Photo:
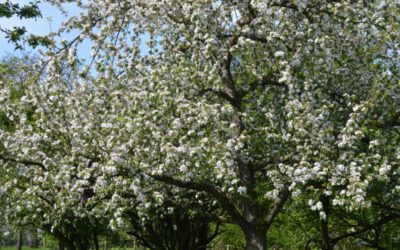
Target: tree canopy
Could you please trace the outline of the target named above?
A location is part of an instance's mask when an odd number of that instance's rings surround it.
[[[13,124],[13,130],[0,129],[0,157],[6,181],[3,185],[12,197],[19,197],[11,204],[21,208],[19,218],[29,221],[35,218],[49,225],[53,233],[64,221],[103,218],[114,228],[125,228],[127,215],[133,211],[136,218],[144,224],[155,219],[148,215],[155,211],[163,218],[181,206],[186,207],[195,199],[195,206],[216,207],[209,218],[236,224],[246,237],[246,249],[265,249],[269,244],[267,235],[284,209],[296,203],[318,214],[320,239],[318,243],[322,249],[332,249],[340,240],[350,237],[363,237],[364,242],[380,247],[379,235],[375,241],[362,234],[399,218],[400,103],[399,64],[399,25],[400,7],[398,1],[289,1],[237,0],[161,1],[157,0],[103,1],[76,1],[85,11],[65,22],[58,34],[79,30],[78,36],[70,41],[63,41],[61,49],[52,43],[42,59],[45,76],[38,82],[28,84],[22,96],[14,101],[10,94],[12,86],[4,81],[0,97],[1,110]],[[92,60],[82,67],[76,52],[79,44],[86,39],[92,41]],[[368,223],[363,224],[351,223],[344,229],[331,226],[330,222],[342,218],[340,212]],[[66,82],[63,73],[67,69],[73,71],[75,77]],[[147,53],[141,53],[144,41],[147,46]],[[64,1],[50,1],[61,6]]]

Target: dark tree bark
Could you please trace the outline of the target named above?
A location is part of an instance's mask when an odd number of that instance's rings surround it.
[[[328,222],[326,220],[322,220],[321,223],[321,238],[322,236],[321,249],[324,250],[331,250],[329,237],[328,232],[329,234],[328,227]]]
[[[329,197],[325,196],[327,195],[322,195],[320,199],[320,200],[322,203],[323,211],[325,212],[326,218],[322,220],[321,221],[321,238],[322,236],[321,249],[324,250],[331,250],[333,249],[333,245],[331,244],[331,240],[329,236],[328,220],[329,218]]]
[[[17,232],[16,239],[16,246],[17,250],[22,250],[23,241],[23,237],[22,230],[18,230]]]

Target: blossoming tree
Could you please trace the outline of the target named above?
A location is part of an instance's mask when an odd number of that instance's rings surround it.
[[[83,159],[75,168],[79,181],[72,185],[67,181],[63,185],[83,191],[90,180],[99,184],[98,194],[107,189],[107,185],[101,185],[101,177],[92,173],[103,172],[113,176],[121,189],[131,188],[138,196],[154,183],[193,190],[214,199],[233,222],[241,228],[246,238],[247,249],[266,249],[266,235],[278,213],[291,196],[303,191],[310,195],[309,207],[319,211],[322,222],[329,219],[326,204],[354,209],[368,205],[368,194],[377,183],[391,183],[386,195],[397,197],[399,189],[397,180],[400,150],[397,136],[399,128],[399,28],[398,24],[399,4],[395,1],[290,1],[286,0],[266,1],[261,0],[243,1],[230,0],[168,1],[143,0],[99,1],[75,1],[86,10],[80,16],[71,18],[60,31],[80,30],[80,34],[70,42],[63,42],[63,49],[55,48],[47,53],[51,61],[63,60],[72,65],[77,64],[76,48],[83,39],[92,39],[93,59],[79,74],[85,77],[95,70],[98,84],[108,94],[100,96],[89,91],[91,85],[76,87],[80,97],[72,100],[57,97],[57,67],[50,63],[48,84],[40,88],[40,110],[52,118],[37,121],[38,127],[53,123],[48,129],[56,128],[63,136],[42,137],[25,126],[17,128],[16,136],[5,136],[7,144],[18,159],[30,156],[43,165],[60,169],[64,165],[71,165],[71,159]],[[52,145],[48,149],[28,147],[44,139],[56,147],[71,147],[61,163],[48,160]],[[103,163],[97,166],[94,156],[108,153]],[[64,196],[65,204],[76,201],[72,194]],[[322,242],[322,249],[330,249],[328,238]],[[146,41],[148,53],[143,54],[142,40]],[[68,180],[62,177],[51,179],[49,183]],[[61,118],[68,122],[68,126],[54,122]],[[69,137],[70,145],[64,142],[64,134]],[[91,99],[88,104],[80,99]],[[60,4],[64,1],[51,1]]]

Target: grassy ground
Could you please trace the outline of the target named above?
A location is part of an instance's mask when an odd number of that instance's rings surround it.
[[[0,250],[16,250],[16,247],[14,246],[0,246]],[[47,248],[43,248],[39,247],[40,248],[35,248],[25,247],[25,246],[21,249],[26,250],[48,250]],[[110,248],[112,249],[108,249],[111,250],[135,250],[132,248]]]
[[[0,250],[16,250],[16,247],[14,246],[0,246]],[[21,249],[26,250],[46,250],[43,248],[36,248],[24,247]]]

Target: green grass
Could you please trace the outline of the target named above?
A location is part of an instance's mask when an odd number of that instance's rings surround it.
[[[0,250],[16,250],[16,247],[14,246],[0,246]],[[22,249],[25,250],[47,250],[44,248],[32,248],[24,246],[23,247]]]
[[[38,247],[40,248],[32,248],[24,246],[23,246],[22,250],[48,250],[48,248]],[[14,246],[0,246],[0,250],[16,250],[16,247]],[[114,248],[110,248],[109,250],[135,250],[132,248],[112,247]]]

